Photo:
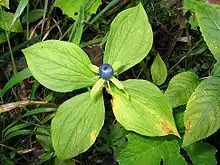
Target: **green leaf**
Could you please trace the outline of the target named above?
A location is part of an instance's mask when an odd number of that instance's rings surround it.
[[[217,61],[220,61],[220,18],[220,6],[216,5],[212,5],[207,3],[201,2],[196,2],[195,13],[198,23],[199,26],[203,36],[209,48]]]
[[[51,127],[52,139],[53,146],[59,159],[64,160],[62,159],[67,159],[75,156],[86,151],[95,141],[103,125],[104,121],[104,104],[103,100],[102,95],[97,95],[100,96],[95,99],[91,98],[89,92],[86,93],[81,94],[73,98],[68,100],[61,105],[58,110],[55,117],[53,118]]]
[[[215,132],[220,128],[220,98],[219,100],[220,94],[220,78],[218,77],[210,77],[200,83],[196,89],[191,96],[187,104],[187,106],[184,117],[184,121],[186,129],[183,142],[183,146],[186,146],[209,136]]]
[[[198,77],[195,73],[188,71],[187,72],[183,72],[173,77],[169,83],[167,90],[166,89],[165,94],[168,98],[168,100],[172,108],[182,105],[186,104],[189,98],[196,88],[199,83],[200,82]]]
[[[126,135],[128,134],[127,130],[125,130],[122,126],[122,125],[117,122],[117,123],[112,124],[110,127],[110,132],[108,138],[108,143],[112,148],[114,150],[114,154],[117,158],[118,156],[118,155],[122,149],[126,147],[126,142],[127,138]]]
[[[30,0],[20,0],[19,4],[17,8],[12,21],[10,27],[11,29],[13,27],[15,23],[18,19],[22,13],[29,1]]]
[[[181,134],[185,132],[184,117],[184,112],[185,108],[183,111],[182,107],[180,108],[178,108],[174,113],[174,117],[177,128],[179,133]]]
[[[0,0],[0,5],[6,7],[8,10],[9,8],[9,0]]]
[[[89,66],[91,62],[86,54],[76,45],[72,43],[62,41],[54,40],[50,40],[42,42],[36,44],[23,50],[22,50],[26,58],[28,66],[32,73],[35,78],[42,84],[46,87],[52,90],[59,92],[69,92],[73,90],[93,85],[99,78],[90,70]]]
[[[197,29],[198,27],[198,23],[196,19],[195,15],[191,15],[188,22],[191,26],[191,29],[195,30],[199,30]]]
[[[160,56],[159,53],[154,60],[154,61],[151,67],[151,73],[154,84],[159,85],[163,84],[165,81],[167,77],[167,68],[164,62]]]
[[[1,28],[7,31],[14,32],[22,32],[23,30],[21,25],[20,20],[15,21],[15,22],[12,28],[10,28],[12,20],[13,20],[14,16],[14,14],[0,10],[0,28]]]
[[[172,109],[168,103],[165,96],[162,93],[155,85],[147,81],[143,80],[129,80],[122,82],[125,88],[126,93],[114,86],[111,87],[111,91],[109,91],[112,95],[112,106],[114,114],[117,120],[125,129],[136,132],[142,135],[151,136],[162,136],[172,134],[179,136],[175,124],[172,114]],[[126,96],[129,95],[129,97]]]
[[[10,79],[1,91],[0,93],[0,97],[1,97],[15,85],[32,76],[32,75],[29,69],[27,68],[19,72]]]
[[[86,3],[85,11],[90,14],[95,14],[98,8],[102,3],[102,1],[100,0],[87,0],[87,5]]]
[[[153,39],[153,33],[150,24],[149,24],[147,15],[142,5],[140,4],[135,7],[122,11],[114,20],[111,25],[110,32],[105,51],[104,59],[104,63],[107,63],[112,65],[116,62],[120,62],[122,67],[119,73],[121,73],[135,65],[145,58],[150,50],[152,45]]]
[[[207,143],[201,142],[201,141],[190,145],[185,148],[184,148],[187,152],[193,164],[194,165],[216,165],[217,163],[216,158],[215,160],[215,155],[217,151],[214,147]]]
[[[188,10],[194,11],[196,6],[197,1],[201,1],[199,0],[186,0],[182,1],[184,2],[184,12],[190,11]]]
[[[156,137],[152,138],[148,137],[143,137],[139,135],[135,134],[130,134],[127,136],[128,140],[126,148],[121,150],[118,160],[120,165],[159,165],[161,161],[162,158],[163,162],[163,165],[186,165],[186,163],[184,159],[180,154],[180,149],[176,140],[169,140],[168,138],[164,137]]]
[[[211,75],[216,76],[220,76],[220,62],[216,62],[213,68]]]
[[[31,23],[32,23],[43,17],[44,10],[42,9],[33,9],[35,10],[31,10],[28,14],[28,20],[27,19],[27,14],[22,17],[22,23],[26,23],[28,21]]]
[[[55,6],[61,8],[64,14],[65,14],[74,19],[76,19],[79,12],[80,12],[80,8],[84,5],[84,1],[86,0],[70,0],[66,1],[60,0],[56,0],[54,3]],[[91,14],[95,14],[96,12],[96,11],[101,3],[101,0],[89,0],[84,9],[86,13]]]

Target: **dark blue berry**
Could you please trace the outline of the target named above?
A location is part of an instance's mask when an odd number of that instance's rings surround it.
[[[108,80],[112,77],[114,72],[112,66],[109,64],[102,64],[99,68],[99,73],[100,77],[106,80]]]

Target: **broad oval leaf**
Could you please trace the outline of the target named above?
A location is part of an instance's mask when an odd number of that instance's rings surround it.
[[[143,80],[129,80],[122,82],[124,86],[126,92],[117,88],[116,86],[112,87],[110,92],[112,95],[112,106],[114,114],[117,120],[125,129],[136,132],[142,135],[149,136],[162,136],[172,134],[179,136],[175,124],[172,114],[172,109],[169,104],[166,98],[159,89],[153,84],[147,81]]]
[[[195,2],[195,12],[198,23],[199,26],[203,36],[209,48],[217,61],[220,61],[220,18],[220,6],[216,5],[212,5],[207,3],[201,2]]]
[[[75,44],[63,41],[52,40],[41,42],[36,44],[23,50],[22,50],[26,58],[28,66],[33,75],[41,84],[50,89],[54,91],[61,92],[68,92],[77,89],[93,85],[99,78],[89,69],[89,65],[92,65],[87,55]]]
[[[86,13],[93,14],[97,13],[96,12],[96,11],[100,5],[101,4],[101,0],[89,0],[89,1],[87,0],[87,4],[85,4],[85,0],[70,0],[66,1],[62,0],[55,0],[54,5],[57,7],[61,8],[64,14],[65,14],[74,19],[76,19],[78,14],[79,14],[80,10],[81,7],[85,5],[84,11],[85,9]]]
[[[198,77],[195,73],[188,71],[187,72],[183,72],[173,77],[170,81],[167,89],[165,92],[165,94],[168,98],[168,100],[170,104],[173,108],[178,106],[186,104],[191,95],[194,91],[199,83],[200,82]]]
[[[64,160],[62,159],[67,159],[75,156],[81,153],[86,151],[95,141],[103,125],[104,121],[104,106],[103,99],[101,94],[94,99],[90,97],[89,92],[82,94],[78,95],[68,100],[61,105],[52,121],[51,127],[52,139],[53,146],[59,159]]]
[[[151,67],[151,71],[152,79],[154,83],[154,84],[159,85],[163,84],[165,81],[167,77],[167,68],[164,62],[160,56],[159,53],[154,60],[154,61]]]
[[[185,128],[186,128],[183,142],[183,146],[186,146],[200,140],[205,138],[217,131],[220,127],[220,98],[219,100],[220,94],[220,78],[218,77],[210,77],[199,84],[195,91],[191,96],[187,104],[187,107],[184,116],[184,120]]]
[[[12,27],[10,27],[13,19],[14,18],[14,14],[12,13],[1,10],[0,13],[0,28],[1,28],[7,31],[14,32],[22,32],[23,30],[21,25],[20,20],[15,21],[15,22]]]
[[[201,141],[196,143],[195,143],[188,146],[183,149],[186,150],[188,155],[189,155],[190,160],[192,161],[193,165],[215,165],[217,164],[216,160],[215,155],[217,151],[213,146],[207,143]]]
[[[186,163],[184,159],[180,154],[180,149],[178,143],[178,141],[174,139],[171,140],[166,137],[143,137],[139,135],[135,134],[131,134],[127,135],[128,140],[127,145],[119,154],[118,160],[120,165],[158,165],[161,163],[161,159],[163,160],[163,164],[166,165],[186,165]]]
[[[107,43],[104,58],[104,62],[112,65],[116,62],[120,62],[122,67],[118,73],[121,73],[135,65],[145,58],[150,50],[153,42],[153,33],[150,24],[149,24],[147,15],[142,5],[140,4],[135,7],[122,11],[114,20],[111,25],[109,37]]]

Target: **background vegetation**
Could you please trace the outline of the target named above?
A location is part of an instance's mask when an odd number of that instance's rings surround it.
[[[98,138],[93,146],[86,152],[73,159],[61,162],[57,159],[52,147],[50,135],[50,123],[55,114],[56,109],[63,101],[84,91],[84,89],[64,94],[53,92],[40,85],[32,76],[27,68],[26,62],[21,50],[43,40],[54,39],[68,41],[80,44],[80,46],[88,55],[95,65],[99,66],[102,62],[103,53],[111,22],[116,16],[120,12],[139,3],[139,0],[102,0],[101,4],[96,4],[98,10],[91,8],[86,19],[77,23],[80,11],[71,7],[66,11],[59,8],[60,4],[56,3],[52,0],[36,0],[30,1],[4,0],[0,2],[2,6],[0,20],[0,87],[1,91],[0,110],[0,164],[20,164],[24,165],[31,164],[74,164],[87,165],[98,164],[107,165],[116,164],[116,159],[117,155],[126,144],[126,132],[121,125],[116,122],[110,106],[109,100],[110,96],[106,94],[106,118],[104,126]],[[184,13],[183,2],[180,0],[141,0],[148,16],[154,33],[154,43],[151,51],[145,60],[131,69],[120,75],[120,80],[133,79],[143,79],[156,82],[151,75],[151,67],[155,58],[159,53],[167,68],[167,78],[164,84],[159,84],[160,89],[164,91],[166,89],[171,78],[181,72],[190,70],[196,73],[200,77],[207,77],[209,76],[216,61],[213,56],[204,40],[194,16],[189,12]],[[220,134],[218,130],[216,133],[204,140],[219,150],[220,146]],[[186,107],[182,106],[174,109],[174,114],[175,118],[182,119],[183,115],[182,110]],[[192,163],[185,151],[181,149],[181,153],[190,164]],[[220,161],[219,152],[216,152],[216,159]],[[219,1],[209,1],[206,3],[219,3]],[[73,13],[72,18],[68,16],[70,11]],[[10,28],[12,22],[14,26]]]

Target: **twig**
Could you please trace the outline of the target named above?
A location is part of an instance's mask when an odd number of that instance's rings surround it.
[[[0,114],[4,112],[6,112],[12,110],[16,108],[17,108],[21,107],[20,108],[30,105],[43,105],[57,107],[57,105],[52,103],[48,103],[47,101],[32,101],[29,100],[25,101],[20,101],[12,103],[5,104],[1,106],[0,107]]]

